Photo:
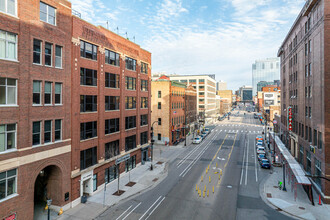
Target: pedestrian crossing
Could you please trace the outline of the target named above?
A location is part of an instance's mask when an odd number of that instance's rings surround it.
[[[220,132],[231,133],[241,133],[239,132],[244,133],[259,134],[263,133],[262,132],[261,130],[255,130],[251,131],[243,130],[229,130],[225,129],[225,130],[218,129],[213,130],[216,132],[222,133]]]
[[[223,127],[229,126],[234,127],[247,127],[245,128],[250,127],[265,127],[261,125],[259,125],[251,124],[253,125],[249,124],[221,124],[216,126]]]

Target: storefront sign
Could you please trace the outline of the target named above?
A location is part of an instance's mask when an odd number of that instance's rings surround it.
[[[128,154],[124,156],[117,159],[116,161],[116,165],[120,164],[120,163],[129,159],[130,159],[130,155]]]
[[[4,220],[16,220],[16,213],[13,214],[3,219]]]
[[[288,119],[289,131],[292,131],[292,107],[288,107]]]

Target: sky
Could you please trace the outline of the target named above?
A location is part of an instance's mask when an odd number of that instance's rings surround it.
[[[276,57],[277,51],[304,5],[305,0],[71,0],[73,9],[81,13],[81,18],[90,22],[95,25],[102,25],[138,44],[143,48],[152,53],[152,73],[178,74],[182,75],[187,74],[216,74],[216,81],[223,80],[228,83],[228,89],[237,90],[241,85],[252,85],[252,65],[256,60],[271,57]]]

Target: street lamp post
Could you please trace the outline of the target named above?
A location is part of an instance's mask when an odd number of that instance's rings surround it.
[[[153,170],[153,148],[154,142],[153,135],[154,137],[153,131],[153,127],[154,123],[156,123],[157,122],[158,124],[158,121],[154,121],[152,124],[151,129],[151,165],[150,170]]]
[[[286,190],[285,181],[285,162],[283,161],[282,165],[283,163],[283,191],[288,191]]]
[[[48,220],[50,220],[50,208],[52,201],[51,199],[47,199],[48,213]]]

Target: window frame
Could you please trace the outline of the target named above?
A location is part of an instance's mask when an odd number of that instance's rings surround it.
[[[125,80],[125,86],[126,90],[136,91],[136,78],[132,77],[127,77],[126,75]]]
[[[97,87],[97,78],[98,78],[97,76],[98,72],[97,70],[85,68],[81,67],[80,70],[80,86],[90,86]],[[91,71],[92,75],[92,85],[89,85],[86,83],[88,78],[86,77],[87,71]]]
[[[13,0],[16,2],[14,2],[15,10],[15,14],[12,14],[8,12],[8,0],[4,0],[5,2],[5,11],[0,10],[0,13],[2,13],[6,14],[10,16],[17,17],[17,0]]]
[[[13,106],[17,106],[17,89],[18,85],[17,85],[18,80],[13,78],[1,77],[0,78],[0,79],[4,79],[5,80],[5,84],[4,85],[0,85],[0,87],[5,87],[5,104],[0,104],[0,107],[6,107]],[[9,93],[9,88],[14,88],[15,94],[15,103],[13,104],[8,104],[9,97],[8,99]],[[8,85],[8,79],[15,80],[15,84],[14,86],[12,85]]]
[[[64,120],[61,119],[55,119],[54,126],[54,138],[55,142],[63,141],[62,140],[62,133],[63,125],[62,121]],[[60,132],[60,138],[58,139],[56,139],[56,132],[60,131],[58,132]],[[56,127],[56,122],[59,121],[60,123],[60,127],[58,130]]]
[[[3,134],[4,136],[4,151],[0,151],[0,155],[2,153],[10,152],[16,149],[17,149],[17,123],[13,123],[9,124],[0,124],[0,126],[4,126],[4,130],[2,133],[0,130],[0,135]],[[12,148],[8,149],[8,135],[9,133],[13,133],[14,137],[14,146]],[[15,129],[13,130],[8,131],[8,125],[15,125]]]
[[[141,97],[141,106],[140,104],[141,109],[148,109],[148,97]]]
[[[134,96],[126,96],[125,99],[125,110],[129,110],[136,109],[136,97]]]
[[[53,93],[52,89],[53,91],[52,87],[53,83],[48,81],[46,81],[44,87],[44,96],[43,96],[44,98],[43,102],[45,106],[51,106],[53,104],[52,101],[52,91]],[[47,92],[46,94],[46,83],[49,84],[50,84],[50,92]],[[50,102],[48,103],[46,103],[46,95],[49,95],[50,97]]]
[[[148,124],[148,114],[143,114],[145,115],[140,115],[140,126],[142,127],[143,126],[147,126]]]
[[[148,64],[143,62],[141,62],[141,73],[146,74],[148,74]]]
[[[137,61],[134,59],[129,57],[125,57],[125,69],[133,71],[136,71],[136,67]]]
[[[140,135],[140,144],[141,146],[147,144],[148,144],[148,131],[144,131],[146,132],[141,132]]]
[[[116,156],[120,155],[120,140],[119,139],[105,143],[105,149],[104,147],[105,153],[105,160],[108,160]],[[108,152],[107,154],[107,150],[108,148]],[[115,154],[110,154],[113,153]],[[112,148],[112,152],[111,150]]]
[[[130,135],[132,136],[125,137],[125,152],[132,150],[137,148],[136,139],[136,134],[134,135]],[[133,146],[128,146],[128,143],[132,144],[131,143],[135,145]]]
[[[120,96],[105,96],[105,111],[116,111],[120,110]],[[112,102],[114,98],[115,99],[115,103],[111,103],[111,100]],[[111,105],[112,106],[116,107],[113,109],[111,109]],[[107,102],[108,100],[108,104]]]
[[[0,174],[5,173],[5,177],[2,179],[0,179],[0,181],[5,181],[5,196],[2,198],[0,198],[0,202],[5,200],[16,194],[17,194],[17,179],[18,175],[17,168],[15,168],[13,169],[0,172]],[[8,181],[12,179],[15,178],[14,183],[14,188],[13,193],[8,195]],[[15,174],[11,176],[8,177],[8,172],[15,170]]]
[[[134,129],[137,127],[137,120],[136,116],[127,116],[129,117],[125,117],[125,130]]]
[[[97,160],[97,147],[95,146],[96,147],[92,147],[85,150],[80,151],[80,170],[84,170],[88,168],[93,166],[98,163]],[[91,163],[92,161],[91,165],[87,166],[86,162],[88,162],[85,160],[90,159],[86,157],[88,156],[87,155],[88,151],[91,151]]]
[[[97,106],[98,108],[97,99],[97,95],[80,95],[80,113],[89,113],[96,112],[98,111]],[[87,106],[89,106],[90,104],[92,108],[91,111],[87,111]],[[91,103],[87,102],[87,98],[91,98]]]
[[[54,7],[49,5],[42,1],[40,1],[39,8],[39,17],[40,21],[50,24],[54,26],[57,26],[57,21],[56,23],[57,15],[56,17],[57,13],[57,9]],[[45,5],[46,7],[47,12],[46,13],[46,21],[42,20],[40,15],[41,11],[41,3]],[[53,8],[54,10],[55,17],[54,18],[54,24],[50,23],[49,20],[49,7]]]
[[[10,32],[0,29],[0,32],[4,32],[5,34],[5,38],[0,38],[0,41],[4,41],[5,43],[5,57],[0,57],[0,59],[5,60],[14,61],[18,61],[18,44],[17,46],[18,42],[18,34],[16,34],[12,32]],[[9,47],[9,43],[14,43],[15,47],[14,54],[15,52],[15,56],[14,59],[9,58],[9,53],[8,55]],[[15,42],[8,40],[8,34],[16,35],[15,36]]]
[[[88,121],[90,122],[86,122],[80,123],[80,141],[91,140],[89,139],[97,138],[98,136],[97,121]],[[92,129],[90,130],[91,131],[87,130],[87,127],[88,123],[92,123],[91,124]],[[86,133],[87,131],[91,132],[92,137],[87,137]]]
[[[106,119],[105,122],[105,127],[104,134],[107,135],[115,133],[120,132],[120,118],[113,118],[111,119]]]
[[[42,144],[41,141],[41,133],[43,128],[42,127],[42,121],[33,121],[32,124],[32,146],[38,146]],[[40,126],[39,132],[35,132],[34,129],[34,123],[39,123],[39,128]],[[39,143],[34,144],[34,135],[38,135],[39,133]]]
[[[57,45],[55,45],[55,63],[54,67],[60,69],[64,68],[63,67],[63,46]],[[57,49],[58,47],[60,50],[61,55],[59,56],[56,55]],[[57,59],[60,59],[60,66],[57,66],[56,63]]]
[[[97,61],[98,53],[98,46],[94,44],[90,43],[86,41],[80,40],[80,57],[85,58],[90,60],[94,60]],[[92,48],[92,58],[86,57],[86,44],[90,44]],[[94,51],[95,50],[97,51]]]
[[[42,60],[43,52],[43,41],[35,38],[33,40],[33,64],[38,65],[42,65],[43,63],[43,58]],[[37,53],[39,53],[39,63],[34,62],[34,55]],[[39,43],[39,47],[40,51],[39,52],[35,50],[34,45],[35,47],[35,41],[38,41]]]
[[[43,102],[42,101],[42,81],[37,80],[33,80],[32,88],[33,87],[34,89],[34,82],[38,82],[39,84],[39,89],[40,89],[39,93],[35,92],[32,90],[33,92],[32,101],[32,105],[35,106],[42,106]],[[34,94],[39,94],[39,103],[36,103],[35,105],[34,100]]]
[[[148,91],[148,80],[141,80],[141,91]]]
[[[120,54],[115,52],[111,50],[105,49],[105,64],[108,64],[114,66],[118,66],[119,68],[120,64]],[[113,63],[111,63],[111,54],[114,54],[115,58]],[[117,58],[118,56],[118,60]]]
[[[120,87],[120,76],[121,75],[112,73],[106,72],[105,73],[105,86],[106,88],[119,89]],[[114,81],[115,87],[111,87],[111,85]],[[110,78],[112,78],[113,75],[115,78],[114,80]]]
[[[53,131],[52,126],[52,120],[45,120],[44,123],[43,129],[44,133],[43,131],[44,139],[44,144],[51,144],[52,142],[52,135],[53,137],[52,133],[52,129]],[[46,140],[46,122],[50,122],[50,129],[51,130],[47,131],[47,133],[50,133],[50,140],[46,142],[45,140]]]
[[[44,51],[45,49],[44,54],[44,65],[48,67],[53,67],[53,44],[48,42],[45,42],[44,46],[45,44]],[[50,56],[50,65],[46,64],[46,56]],[[50,51],[50,53],[46,53],[46,46],[49,45],[51,46]]]
[[[55,91],[54,89],[55,100],[54,101],[55,105],[62,105],[63,104],[62,101],[62,93],[63,85],[62,87],[63,83],[55,82]],[[59,85],[60,87],[60,93],[57,93],[56,90],[56,85]],[[58,104],[56,101],[56,95],[59,95],[60,97],[60,101]]]

